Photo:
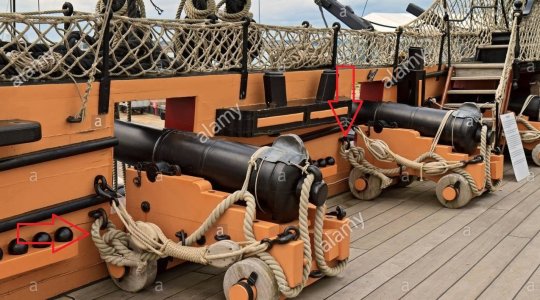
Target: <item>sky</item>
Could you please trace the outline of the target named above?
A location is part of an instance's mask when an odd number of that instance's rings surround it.
[[[322,20],[318,9],[313,0],[252,0],[252,10],[255,20],[259,22],[259,3],[261,7],[261,23],[277,25],[299,25],[304,21],[308,21],[315,26],[321,26],[324,24]],[[431,4],[433,0],[367,0],[368,2],[365,11],[365,15],[374,12],[395,12],[400,13],[404,12],[409,2],[413,2],[422,7],[426,8]],[[173,1],[169,0],[152,0],[165,11],[160,17],[156,12],[149,0],[145,0],[147,13],[149,18],[174,18],[180,0]],[[74,6],[76,10],[85,11],[94,11],[96,0],[69,0]],[[38,7],[38,0],[17,0],[17,11],[37,11]],[[40,0],[41,10],[60,9],[62,5],[66,0]],[[343,4],[351,6],[358,15],[361,15],[365,4],[366,0],[341,0]],[[0,0],[0,11],[6,12],[9,11],[9,0]],[[329,13],[325,12],[329,25],[336,21]]]

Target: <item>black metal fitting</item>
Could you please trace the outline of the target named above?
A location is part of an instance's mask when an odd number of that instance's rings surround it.
[[[62,7],[63,13],[63,15],[67,17],[72,16],[74,12],[74,8],[73,5],[69,2],[65,2]],[[65,23],[64,24],[64,29],[67,30],[68,30],[71,24],[72,23],[67,22]]]
[[[114,191],[112,187],[108,185],[106,178],[102,175],[99,175],[95,177],[94,184],[94,189],[96,194],[101,197],[111,200],[111,204],[112,204],[113,200],[118,207],[120,204],[117,198],[116,192]]]
[[[202,236],[198,239],[196,241],[197,244],[201,246],[205,245],[206,243],[206,238],[204,235]]]
[[[258,274],[254,272],[252,272],[248,278],[247,281],[248,284],[252,286],[255,286],[256,282],[258,279]]]
[[[315,271],[310,272],[309,277],[312,278],[320,278],[324,277],[324,275],[321,271],[317,270],[313,270]]]
[[[332,68],[336,70],[338,59],[338,49],[339,33],[341,29],[341,25],[339,22],[335,22],[332,26],[333,30],[333,38],[332,57]]]
[[[109,221],[108,220],[108,216],[106,212],[103,208],[98,208],[100,209],[90,211],[88,214],[88,216],[96,220],[100,218],[102,219],[102,224],[100,228],[101,230],[105,230],[107,227]]]
[[[310,22],[306,21],[304,21],[303,20],[302,25],[304,28],[309,28],[311,26]]]
[[[145,213],[146,213],[150,212],[151,208],[151,206],[149,202],[145,201],[144,200],[141,204],[141,210]]]
[[[188,236],[187,233],[183,230],[181,230],[177,232],[176,231],[175,235],[179,240],[181,243],[181,245],[185,246],[186,244],[186,240]]]
[[[248,60],[249,52],[249,27],[252,20],[247,17],[243,17],[244,24],[243,22],[242,41],[242,55],[241,66],[242,64],[241,73],[241,77],[240,92],[239,99],[242,100],[246,99],[247,95],[248,79],[249,74],[248,70],[248,66],[249,58]]]
[[[264,243],[268,244],[268,246],[267,251],[271,249],[276,244],[284,245],[292,241],[294,241],[298,239],[300,235],[300,233],[299,229],[295,226],[288,226],[284,231],[283,233],[278,234],[278,236],[274,239],[266,238],[262,240],[261,239],[261,244],[265,244]]]
[[[330,212],[325,215],[332,216],[334,216],[339,220],[341,221],[342,220],[346,217],[347,214],[345,209],[339,206],[337,206],[335,210],[335,211]]]
[[[464,164],[464,168],[465,167],[472,164],[478,164],[484,162],[484,157],[481,155],[477,155],[472,159],[468,161],[462,161],[462,163]]]
[[[231,240],[231,237],[228,235],[224,234],[218,235],[216,234],[214,237],[214,238],[216,241]]]

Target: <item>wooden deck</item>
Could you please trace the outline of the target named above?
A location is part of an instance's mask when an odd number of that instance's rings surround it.
[[[344,194],[328,201],[331,206],[340,205],[347,208],[348,216],[355,217],[361,216],[365,223],[351,232],[352,254],[347,270],[337,278],[326,278],[307,288],[298,299],[433,299],[540,299],[540,168],[530,168],[537,178],[516,184],[509,164],[506,169],[506,180],[500,191],[478,199],[464,209],[456,210],[442,208],[435,199],[433,182],[418,182],[405,189],[393,189],[383,193],[382,197],[372,202],[361,202],[352,198],[351,194]],[[66,295],[63,299],[225,299],[221,288],[224,271],[190,264],[186,264],[159,276],[156,286],[138,294],[130,294],[118,290],[110,280],[105,280]]]

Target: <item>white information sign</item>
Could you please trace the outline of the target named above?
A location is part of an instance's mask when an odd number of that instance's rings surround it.
[[[523,145],[516,120],[516,117],[514,113],[509,113],[507,114],[501,115],[501,120],[503,128],[505,135],[507,146],[509,150],[510,155],[516,179],[519,182],[529,177],[530,173],[524,149]]]

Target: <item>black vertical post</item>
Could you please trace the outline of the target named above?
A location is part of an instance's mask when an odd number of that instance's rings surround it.
[[[339,34],[341,27],[340,23],[336,22],[337,23],[334,23],[332,27],[333,29],[333,38],[332,57],[332,69],[336,69],[337,68],[338,58],[338,54],[339,56],[338,50]]]
[[[111,85],[109,65],[110,40],[111,40],[110,24],[113,17],[113,13],[111,10],[108,15],[105,16],[105,21],[104,25],[105,27],[103,39],[101,47],[98,51],[97,56],[101,51],[102,55],[102,59],[101,76],[99,93],[98,114],[108,114],[109,110],[110,98],[110,89]]]
[[[248,75],[249,77],[248,67],[249,59],[248,61],[249,51],[249,27],[251,23],[251,19],[246,17],[244,19],[242,37],[242,62],[241,77],[240,92],[239,99],[243,100],[247,97]]]
[[[438,71],[441,71],[442,69],[443,60],[444,48],[446,38],[446,34],[444,31],[441,37],[441,41],[440,46],[438,67]],[[439,78],[438,76],[437,79]]]
[[[446,0],[443,3],[443,5],[445,12],[444,16],[444,20],[446,24],[446,29],[447,47],[447,51],[448,66],[449,68],[452,64],[452,59],[451,54],[452,56],[451,49],[451,32],[450,23],[451,25],[450,17],[448,13],[448,5]]]
[[[507,29],[510,29],[508,17],[506,10],[506,9],[505,5],[504,0],[501,0],[501,9],[503,14],[505,25]]]
[[[399,64],[399,57],[400,43],[403,32],[403,28],[402,27],[398,27],[397,29],[396,42],[394,56],[393,70],[394,76]]]

